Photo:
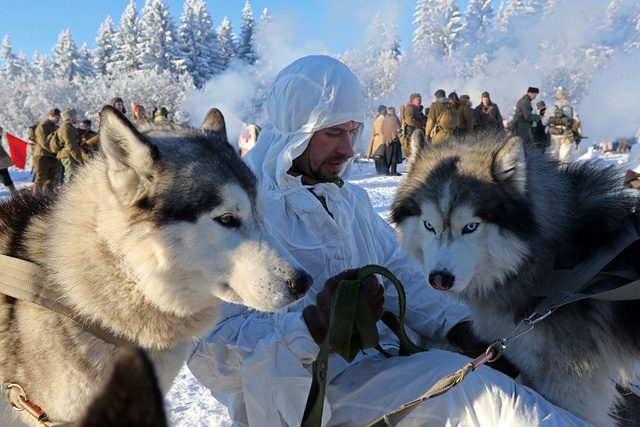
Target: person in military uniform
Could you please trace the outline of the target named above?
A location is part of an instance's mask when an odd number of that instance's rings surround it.
[[[539,89],[534,87],[529,87],[526,94],[517,102],[516,109],[513,120],[517,122],[517,132],[525,145],[533,146],[533,142],[532,124],[540,120],[539,116],[533,113],[531,103],[536,97],[539,92]]]
[[[84,164],[82,153],[79,143],[78,132],[74,126],[77,122],[77,116],[76,111],[72,108],[67,108],[61,114],[63,122],[58,131],[58,137],[62,147],[58,153],[57,157],[64,168],[65,174],[67,181],[73,180],[74,172],[79,166]]]
[[[35,133],[36,138],[33,156],[33,165],[35,175],[33,189],[34,192],[43,191],[49,191],[54,189],[60,175],[60,164],[55,154],[51,150],[48,143],[48,138],[50,134],[57,131],[58,127],[57,125],[61,119],[60,112],[56,107],[49,111],[47,119],[43,120],[36,128]]]
[[[498,131],[503,131],[503,120],[498,106],[491,101],[489,92],[483,92],[481,104],[477,106],[475,110],[478,114],[479,119],[478,130],[485,131],[489,130]]]

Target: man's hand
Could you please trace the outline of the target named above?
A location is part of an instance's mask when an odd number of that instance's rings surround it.
[[[470,321],[464,321],[453,326],[447,335],[449,343],[460,348],[463,351],[483,351],[487,349],[490,344],[479,339],[472,329]]]
[[[322,290],[316,296],[316,305],[309,305],[304,309],[302,314],[309,330],[316,343],[322,344],[327,334],[329,327],[331,302],[333,293],[337,288],[339,283],[343,280],[353,280],[357,279],[359,269],[350,269],[342,272],[330,278],[326,281]],[[371,275],[362,281],[360,285],[360,290],[364,294],[370,309],[376,322],[381,318],[384,311],[383,307],[384,301],[384,288],[380,283],[375,275]]]

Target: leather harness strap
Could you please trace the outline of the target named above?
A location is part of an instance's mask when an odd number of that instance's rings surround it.
[[[19,300],[29,302],[51,310],[72,320],[85,330],[104,341],[119,347],[136,344],[131,341],[116,335],[94,322],[83,320],[71,309],[62,303],[63,299],[56,291],[47,286],[47,277],[41,267],[34,263],[13,257],[0,254],[0,293]]]

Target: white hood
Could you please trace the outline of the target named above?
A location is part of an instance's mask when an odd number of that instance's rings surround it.
[[[305,150],[312,135],[319,130],[351,121],[362,123],[364,119],[364,98],[358,79],[344,64],[328,56],[308,56],[297,60],[284,69],[278,74],[267,95],[267,106],[268,120],[263,126],[256,145],[243,158],[261,180],[265,188],[270,192],[278,188],[285,194],[294,187],[302,186],[301,177],[294,177],[287,174],[294,160]],[[342,179],[347,179],[353,163],[353,158],[345,163],[339,175]],[[359,144],[361,131],[353,144]],[[353,146],[357,153],[358,146]],[[285,109],[285,100],[288,104]]]

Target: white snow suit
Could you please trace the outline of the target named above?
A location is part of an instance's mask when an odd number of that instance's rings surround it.
[[[312,56],[299,59],[279,73],[269,93],[267,104],[269,120],[264,126],[255,146],[244,158],[260,179],[266,191],[268,211],[264,219],[270,231],[314,278],[314,285],[304,299],[284,312],[273,314],[258,313],[239,306],[228,305],[218,326],[201,341],[188,363],[193,374],[227,407],[235,424],[257,426],[300,425],[311,382],[311,365],[319,351],[300,313],[306,305],[313,304],[326,279],[346,269],[372,264],[384,265],[395,274],[405,286],[408,303],[406,322],[413,340],[430,351],[407,357],[386,358],[374,349],[361,352],[350,365],[337,354],[330,354],[323,425],[366,425],[391,410],[421,395],[439,379],[468,364],[469,358],[442,349],[450,348],[445,337],[450,328],[466,318],[467,308],[432,289],[409,256],[398,248],[393,229],[374,211],[366,191],[346,181],[342,187],[332,183],[321,183],[312,187],[315,194],[325,197],[330,216],[320,202],[298,178],[287,174],[293,160],[302,154],[315,131],[351,121],[363,122],[364,101],[359,82],[345,65],[327,56]],[[530,389],[517,384],[508,377],[488,367],[481,367],[450,392],[421,404],[405,421],[407,425],[469,426],[512,425],[585,425],[568,413],[552,405]],[[398,305],[395,288],[385,280],[385,307],[397,313]],[[378,321],[381,345],[388,349],[396,348],[396,337]],[[351,161],[344,163],[340,176],[346,180],[352,165]]]

